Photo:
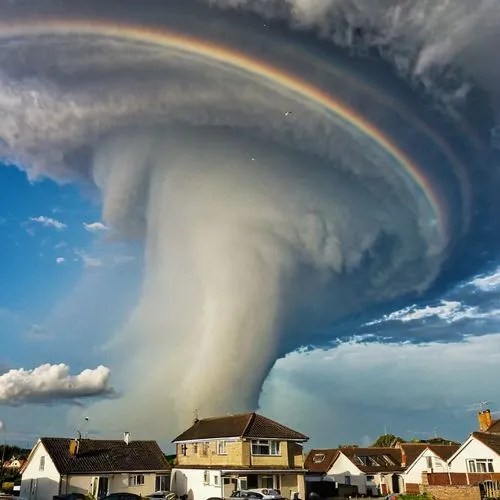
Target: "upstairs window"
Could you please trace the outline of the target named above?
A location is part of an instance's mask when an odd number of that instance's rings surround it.
[[[180,455],[185,456],[187,456],[187,445],[185,444],[181,444],[180,447]]]
[[[199,444],[195,443],[193,445],[193,454],[195,454],[195,456],[198,452],[198,445]]]
[[[209,471],[204,471],[204,478],[203,480],[204,484],[209,484],[210,482],[210,476]]]
[[[202,447],[202,454],[203,456],[207,456],[209,452],[209,449],[210,447],[208,442],[203,442]]]
[[[280,455],[280,450],[279,441],[265,440],[253,440],[252,443],[252,455],[267,455],[276,456]]]
[[[426,457],[426,466],[428,469],[432,469],[433,465],[432,457]]]
[[[40,458],[39,467],[39,471],[44,471],[45,467],[45,456],[41,456]]]
[[[220,455],[225,455],[227,454],[226,445],[226,441],[220,440],[222,441],[217,441],[217,454]]]
[[[315,454],[313,457],[313,463],[317,463],[316,464],[324,462],[325,456],[324,454]]]

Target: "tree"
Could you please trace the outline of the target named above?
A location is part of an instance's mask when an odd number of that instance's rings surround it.
[[[372,445],[372,447],[394,447],[398,444],[400,443],[404,443],[405,441],[404,439],[398,436],[396,436],[392,434],[383,434],[376,439]]]

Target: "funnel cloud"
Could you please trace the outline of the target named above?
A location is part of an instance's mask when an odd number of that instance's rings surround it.
[[[256,409],[262,384],[278,358],[300,347],[325,344],[337,337],[334,326],[367,310],[433,289],[450,264],[466,255],[471,184],[466,160],[475,159],[482,133],[461,135],[468,125],[467,101],[476,81],[487,88],[482,68],[463,69],[474,51],[463,39],[485,17],[499,12],[486,0],[472,13],[465,2],[390,2],[314,1],[264,2],[222,0],[190,3],[191,11],[176,1],[166,2],[180,8],[169,18],[161,13],[154,24],[147,14],[165,11],[154,1],[143,15],[132,1],[119,13],[108,6],[91,13],[68,2],[64,13],[53,2],[41,2],[37,24],[19,6],[10,13],[12,25],[0,38],[2,69],[0,76],[0,153],[6,162],[26,171],[29,177],[92,185],[102,198],[102,222],[84,225],[88,232],[104,231],[123,241],[140,241],[144,250],[144,272],[139,300],[123,326],[108,343],[114,380],[119,381],[121,397],[93,404],[92,419],[111,429],[118,411],[131,431],[164,434],[166,426],[176,430],[187,424],[195,408],[204,416]],[[306,33],[332,46],[331,61],[291,47],[288,38]],[[367,51],[379,50],[373,80],[358,77]],[[262,32],[262,24],[247,9],[278,24],[277,34]],[[460,35],[449,25],[459,16],[463,20]],[[249,44],[241,42],[240,25]],[[47,219],[39,223],[60,229]],[[380,67],[390,76],[379,79]],[[484,168],[476,162],[478,176]]]

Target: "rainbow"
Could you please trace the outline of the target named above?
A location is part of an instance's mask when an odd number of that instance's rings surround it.
[[[264,62],[226,47],[169,30],[96,20],[45,19],[38,21],[15,22],[14,24],[0,23],[0,38],[8,38],[28,36],[61,35],[97,35],[129,40],[162,46],[217,62],[258,77],[271,84],[280,87],[316,105],[320,106],[369,138],[381,148],[403,169],[412,181],[423,193],[436,219],[438,229],[443,241],[447,241],[448,218],[446,209],[441,202],[429,180],[407,154],[403,151],[388,137],[360,115],[324,91],[293,75]]]

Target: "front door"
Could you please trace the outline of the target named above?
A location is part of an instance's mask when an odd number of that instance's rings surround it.
[[[400,493],[399,480],[399,475],[393,474],[392,479],[392,493]]]
[[[98,478],[98,482],[97,499],[101,499],[107,496],[108,494],[109,485],[109,481],[108,477],[100,477]]]

